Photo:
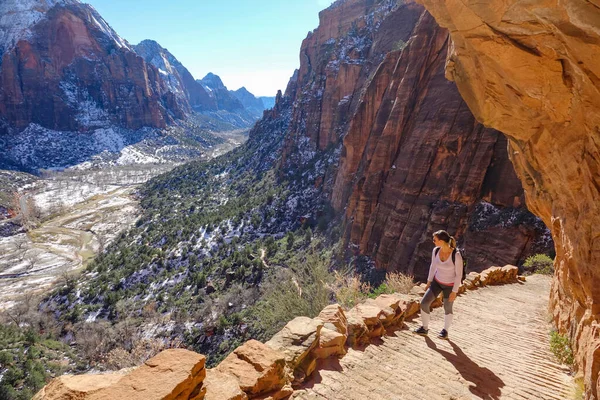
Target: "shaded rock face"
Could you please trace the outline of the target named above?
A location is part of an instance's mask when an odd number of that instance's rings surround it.
[[[191,74],[168,50],[161,47],[157,42],[150,40],[145,40],[134,47],[136,53],[143,57],[146,62],[155,66],[158,70],[170,91],[175,94],[178,106],[182,109],[189,111],[190,107],[197,111],[217,111],[217,106],[216,102],[207,92],[201,84],[197,82]]]
[[[92,7],[73,1],[56,2],[26,1],[38,13],[24,32],[5,42],[0,69],[0,115],[2,132],[13,127],[20,131],[31,123],[36,123],[46,128],[58,130],[86,130],[114,123],[126,128],[137,129],[144,126],[163,127],[174,118],[181,118],[183,114],[155,67],[147,64],[131,50],[127,43],[118,36]],[[14,10],[3,4],[2,21],[14,17]]]
[[[449,40],[447,31],[438,27],[420,4],[385,1],[374,4],[368,1],[354,0],[336,3],[320,14],[321,25],[306,38],[301,48],[301,66],[293,80],[296,87],[290,127],[282,154],[282,170],[293,170],[296,166],[318,163],[318,154],[334,147],[333,157],[339,157],[338,169],[329,169],[314,182],[337,211],[345,213],[348,239],[358,253],[372,257],[379,271],[396,270],[412,273],[420,280],[426,277],[432,248],[431,233],[443,228],[458,236],[460,244],[469,249],[469,269],[477,271],[495,264],[516,264],[535,252],[550,252],[552,247],[546,227],[526,210],[522,187],[508,158],[506,140],[498,131],[487,129],[476,121],[453,83],[444,79],[444,64]]]
[[[524,208],[523,190],[506,155],[506,141],[498,131],[487,129],[476,121],[453,84],[444,78],[444,66],[448,43],[448,32],[438,27],[431,16],[424,12],[403,51],[390,52],[375,73],[350,124],[344,143],[339,169],[332,195],[332,203],[337,210],[346,209],[346,216],[350,224],[350,241],[358,246],[361,252],[373,257],[378,268],[408,272],[421,279],[427,275],[432,246],[431,233],[441,229],[454,233],[469,250],[469,269],[481,270],[492,264],[523,261],[546,228],[530,217]],[[485,212],[476,213],[477,207],[485,209],[510,207],[519,218],[528,220],[528,224],[509,223],[506,219],[482,224]],[[547,250],[540,242],[539,249]]]
[[[300,66],[297,76],[297,85],[299,89],[294,110],[290,134],[284,154],[286,158],[293,158],[299,150],[303,153],[326,149],[331,144],[338,144],[347,129],[347,125],[360,99],[362,89],[371,72],[375,70],[386,54],[399,42],[408,40],[413,27],[421,12],[420,8],[411,5],[404,7],[401,13],[393,13],[399,6],[396,0],[385,0],[376,4],[369,0],[353,0],[334,3],[331,7],[319,13],[320,24],[302,43],[300,54]]]
[[[263,112],[266,108],[261,99],[257,98],[244,87],[243,87],[235,91],[229,91],[234,97],[238,99],[246,110],[251,114],[257,118],[260,118],[263,114]]]
[[[456,82],[461,94],[478,120],[505,133],[510,143],[509,154],[526,191],[529,208],[544,220],[551,229],[556,246],[555,277],[551,294],[550,307],[559,330],[568,334],[573,341],[578,369],[585,377],[587,399],[600,399],[600,268],[600,113],[600,8],[597,2],[581,1],[532,3],[523,1],[443,1],[421,0],[441,25],[451,30],[453,43],[448,52],[446,76]]]
[[[209,93],[210,96],[216,101],[218,109],[233,112],[244,110],[244,106],[242,104],[227,88],[223,83],[219,76],[209,72],[203,79],[198,81]]]

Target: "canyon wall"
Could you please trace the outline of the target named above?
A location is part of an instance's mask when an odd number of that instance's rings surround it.
[[[501,133],[478,123],[460,96],[455,84],[444,79],[444,68],[449,39],[448,31],[437,26],[432,17],[419,4],[388,1],[376,4],[362,0],[336,2],[320,14],[321,24],[302,43],[291,124],[284,147],[282,164],[287,170],[318,162],[319,153],[338,148],[339,167],[314,180],[336,211],[345,213],[348,241],[358,254],[371,256],[380,271],[397,270],[410,273],[420,280],[426,277],[432,246],[431,233],[443,228],[456,235],[469,252],[469,269],[480,270],[494,264],[521,263],[529,254],[551,251],[552,243],[544,225],[527,211],[521,185],[508,158],[506,140]]]
[[[555,278],[551,294],[550,308],[557,328],[571,338],[576,356],[576,364],[584,379],[587,399],[600,398],[600,203],[600,63],[600,2],[576,0],[562,2],[550,1],[535,2],[490,0],[486,2],[449,0],[444,1],[420,0],[442,26],[450,30],[452,42],[446,63],[446,76],[457,84],[461,94],[478,120],[505,133],[509,140],[509,153],[524,187],[529,208],[551,228],[556,247]]]

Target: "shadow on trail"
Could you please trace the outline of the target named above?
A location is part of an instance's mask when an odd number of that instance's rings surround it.
[[[504,382],[489,369],[481,367],[473,361],[454,343],[449,341],[454,353],[445,350],[439,349],[436,345],[430,338],[426,337],[425,339],[428,347],[445,357],[447,361],[451,363],[466,381],[473,383],[476,386],[470,385],[469,389],[472,394],[482,399],[489,400],[499,400],[501,395],[501,388],[505,386]]]

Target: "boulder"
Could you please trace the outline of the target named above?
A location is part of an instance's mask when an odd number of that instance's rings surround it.
[[[205,380],[204,385],[206,388],[206,393],[205,400],[247,400],[248,398],[245,392],[241,390],[238,381],[234,376],[223,373],[215,369],[208,369]]]
[[[362,303],[357,305],[348,312],[348,319],[351,315],[363,321],[367,328],[370,337],[379,337],[383,335],[385,331],[383,324],[386,319],[385,312],[379,307],[375,305]]]
[[[514,282],[517,280],[518,271],[518,267],[511,265],[505,265],[502,269],[502,270],[504,274],[504,281],[505,283]]]
[[[421,297],[425,294],[426,290],[425,291],[426,284],[420,284],[422,285],[415,286],[414,285],[409,294]]]
[[[383,322],[385,328],[401,323],[404,319],[407,308],[406,295],[398,294],[383,294],[374,299],[370,299],[366,301],[367,304],[371,304],[379,306],[385,314],[386,318]]]
[[[333,304],[324,308],[319,315],[318,318],[324,322],[324,328],[337,331],[343,335],[347,335],[348,332],[347,321],[345,314],[343,310],[339,304]]]
[[[348,331],[347,344],[348,346],[353,347],[361,346],[369,343],[370,339],[369,330],[363,319],[355,313],[348,313],[347,316]]]
[[[405,320],[410,318],[419,313],[420,307],[420,298],[409,295],[402,294],[398,296],[401,298],[401,303],[400,301],[399,306],[403,311],[403,319]]]
[[[112,373],[110,374],[73,376],[69,375],[62,376],[54,379],[34,396],[32,400],[48,400],[71,399],[91,399],[97,393],[103,389],[107,388],[116,383],[124,376],[120,373]]]
[[[237,380],[240,388],[251,398],[277,391],[284,387],[287,381],[285,370],[285,358],[283,354],[266,345],[254,340],[250,340],[235,350],[220,363],[215,369],[219,372],[232,376]]]
[[[292,387],[293,386],[287,385],[275,392],[260,396],[251,398],[254,400],[280,400],[287,399],[292,395],[294,391]]]
[[[485,270],[480,273],[480,280],[481,286],[485,286],[497,283],[498,279],[498,278],[502,276],[502,273],[501,268],[495,266],[489,268]]]
[[[347,336],[333,330],[323,327],[321,330],[320,335],[319,346],[313,352],[313,353],[317,359],[323,359],[335,356],[342,356],[346,354],[345,345]]]
[[[470,272],[466,277],[463,283],[463,285],[467,288],[465,289],[471,290],[479,286],[480,282],[480,274],[476,272]]]
[[[313,372],[316,367],[316,358],[311,352],[319,346],[320,332],[324,325],[323,321],[317,318],[313,319],[306,317],[298,317],[291,321],[279,332],[265,344],[269,347],[284,354],[286,363],[293,375],[293,384],[297,384],[302,382]]]
[[[33,399],[38,400],[62,400],[66,399],[89,400],[112,400],[116,399],[139,400],[178,400],[182,399],[203,400],[206,389],[202,386],[206,373],[204,356],[184,349],[172,349],[161,352],[138,368],[125,370],[118,373],[99,375],[64,376],[54,380],[40,391]]]
[[[183,349],[172,349],[164,351],[147,361],[140,367],[135,369],[113,385],[99,392],[93,399],[102,400],[118,399],[139,400],[170,400],[189,399],[200,400],[204,398],[205,389],[202,384],[206,375],[205,362],[205,356]]]

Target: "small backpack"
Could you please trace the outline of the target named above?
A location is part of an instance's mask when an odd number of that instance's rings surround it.
[[[462,273],[461,282],[465,280],[467,273],[467,259],[465,255],[465,250],[462,248],[454,248],[452,254],[452,261],[455,266],[456,260],[456,253],[457,251],[461,254],[463,262],[463,268]],[[441,248],[437,247],[435,251],[435,256],[437,256]]]

